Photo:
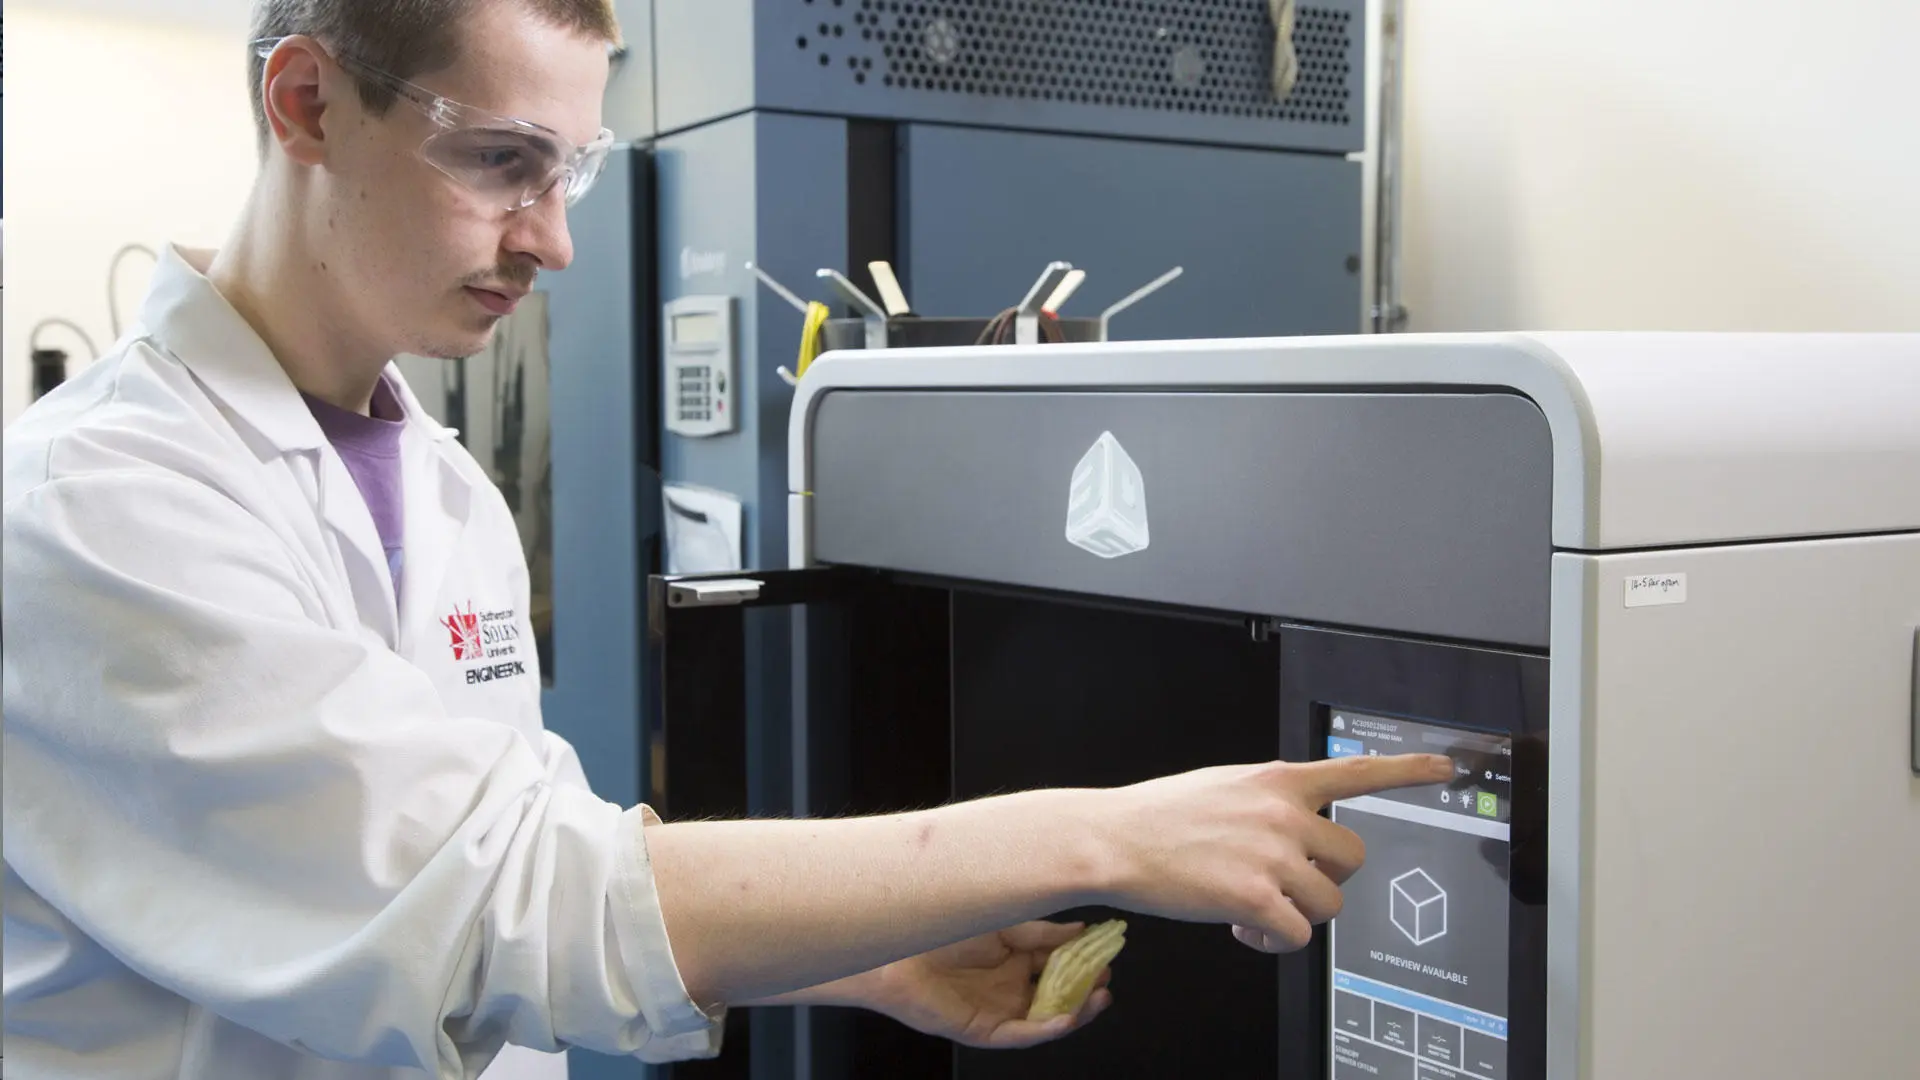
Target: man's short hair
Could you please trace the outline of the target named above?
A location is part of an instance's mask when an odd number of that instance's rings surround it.
[[[563,28],[617,46],[621,33],[610,0],[256,0],[249,42],[298,34],[308,35],[362,63],[406,80],[445,69],[459,60],[459,29],[477,8],[488,3],[517,3]],[[249,48],[249,88],[257,136],[263,153],[269,136],[263,100],[264,61]],[[363,79],[356,79],[362,103],[375,116],[383,115],[395,102],[394,92]]]

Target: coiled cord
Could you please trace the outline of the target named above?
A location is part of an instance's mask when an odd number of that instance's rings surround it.
[[[1018,309],[1009,307],[992,318],[975,341],[975,345],[1011,345],[1016,343]],[[1057,344],[1066,342],[1065,333],[1054,314],[1043,311],[1038,314],[1040,344]]]

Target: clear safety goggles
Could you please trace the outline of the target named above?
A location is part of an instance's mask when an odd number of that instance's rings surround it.
[[[592,142],[579,146],[543,125],[498,115],[449,99],[344,55],[334,55],[335,62],[354,76],[390,91],[422,112],[439,130],[427,138],[417,151],[425,162],[488,200],[498,200],[506,210],[521,210],[538,202],[557,184],[564,183],[564,204],[571,209],[589,190],[599,176],[614,140],[613,132],[603,128]],[[285,38],[272,38],[253,42],[257,54],[264,62]]]

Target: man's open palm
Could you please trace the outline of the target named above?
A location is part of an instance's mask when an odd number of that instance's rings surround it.
[[[917,1030],[970,1046],[997,1049],[1023,1048],[1054,1040],[1084,1026],[1112,1003],[1111,992],[1104,988],[1111,972],[1102,971],[1094,992],[1077,1015],[1040,1023],[1025,1019],[1033,998],[1035,980],[1052,951],[1082,931],[1083,925],[1032,921],[900,961],[886,972],[888,988],[877,1010]]]

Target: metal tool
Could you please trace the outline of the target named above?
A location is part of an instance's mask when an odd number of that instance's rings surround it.
[[[1047,300],[1043,306],[1043,311],[1050,314],[1056,314],[1084,282],[1087,275],[1083,269],[1075,268],[1067,274],[1065,278]]]
[[[828,281],[845,301],[861,314],[865,327],[865,347],[869,349],[887,349],[887,312],[841,273],[830,268],[822,268],[816,271],[817,277]]]
[[[891,317],[899,317],[911,314],[911,308],[907,299],[889,262],[885,260],[869,261],[868,268],[884,304],[887,314]]]
[[[1036,345],[1040,342],[1039,325],[1043,302],[1053,295],[1073,268],[1071,263],[1056,261],[1048,265],[1016,309],[1015,324],[1015,345]]]
[[[1184,272],[1183,267],[1177,266],[1123,298],[1100,314],[1100,337],[1102,341],[1108,340],[1108,328],[1111,318],[1155,292],[1178,277]]]
[[[804,315],[807,310],[807,305],[795,294],[750,260],[746,265],[747,269],[753,272],[766,287],[785,300]]]

